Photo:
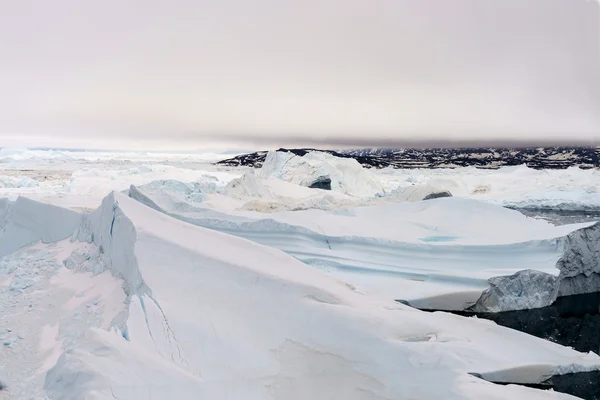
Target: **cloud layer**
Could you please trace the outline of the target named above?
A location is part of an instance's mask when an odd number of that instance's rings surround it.
[[[208,142],[257,142],[276,145],[303,140],[307,142],[364,143],[443,140],[484,141],[600,140],[600,14],[598,2],[582,0],[381,0],[225,1],[181,0],[169,2],[157,0],[86,2],[67,0],[44,2],[25,0],[8,4],[0,18],[0,46],[0,108],[0,144],[51,145],[58,142],[95,147],[199,147]]]

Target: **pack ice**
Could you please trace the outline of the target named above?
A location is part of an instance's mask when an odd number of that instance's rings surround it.
[[[0,296],[1,318],[0,378],[3,398],[94,399],[202,398],[223,399],[497,399],[516,398],[539,399],[569,399],[569,395],[517,386],[500,386],[476,378],[468,373],[490,374],[511,381],[539,382],[549,375],[600,368],[600,356],[582,353],[480,320],[441,313],[426,313],[356,289],[346,283],[275,248],[224,233],[196,226],[159,212],[119,193],[113,193],[91,214],[82,214],[24,199],[2,203],[2,260],[0,264]],[[13,283],[27,279],[27,285]]]

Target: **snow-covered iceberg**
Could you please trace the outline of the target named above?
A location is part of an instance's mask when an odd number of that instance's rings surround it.
[[[48,243],[58,241],[69,237],[81,221],[81,216],[76,212],[50,205],[36,202],[20,196],[15,202],[0,198],[0,258],[5,256],[27,245],[40,241]]]
[[[48,278],[35,289],[21,294],[37,301],[29,313],[18,304],[4,317],[29,334],[19,336],[12,349],[0,349],[0,372],[13,398],[47,397],[51,399],[241,398],[248,399],[430,399],[567,399],[571,396],[523,387],[494,385],[469,374],[493,375],[495,371],[525,370],[532,384],[562,371],[600,369],[600,356],[585,354],[480,320],[441,313],[425,313],[374,295],[361,293],[349,285],[299,261],[277,249],[180,221],[150,208],[120,193],[108,195],[99,209],[85,217],[70,240],[22,249],[10,256],[49,261],[43,272]],[[116,279],[122,282],[122,295],[113,292]],[[35,386],[39,376],[45,376],[43,388]],[[5,301],[8,295],[0,284],[0,298]],[[20,262],[20,269],[34,267]],[[52,266],[60,260],[62,268]]]
[[[451,169],[364,169],[353,160],[313,151],[301,156],[289,151],[272,152],[269,164],[264,169],[257,169],[256,174],[271,191],[273,185],[262,174],[290,185],[285,190],[297,191],[293,186],[329,188],[333,190],[311,190],[316,195],[309,201],[277,201],[264,201],[257,197],[245,209],[268,210],[286,210],[312,208],[330,209],[389,202],[408,201],[419,201],[433,193],[448,192],[459,198],[470,198],[514,208],[533,210],[565,210],[600,215],[600,169],[536,170],[525,166],[503,167],[497,170],[486,170],[470,167]],[[191,186],[213,184],[220,190],[252,168],[208,165],[204,156],[196,154],[120,153],[37,151],[17,151],[5,150],[4,157],[0,154],[0,196],[15,199],[20,195],[45,202],[80,210],[95,210],[108,192],[125,190],[131,185],[144,186],[152,182],[179,181]],[[321,203],[318,192],[326,192],[320,195],[322,200],[327,195],[343,195],[349,198],[341,202],[337,196]]]
[[[476,199],[513,208],[535,210],[600,211],[600,170],[596,169],[585,170],[574,167],[563,170],[537,170],[524,166],[505,167],[495,170],[488,170],[471,167],[452,169],[423,169],[412,170],[387,168],[376,172],[378,177],[385,187],[388,194],[401,199],[419,187],[428,187],[438,191],[449,191],[456,197]]]
[[[559,296],[600,291],[598,226],[591,223],[555,226],[545,221],[529,218],[516,211],[478,201],[454,198],[351,208],[344,210],[308,210],[265,213],[230,210],[215,210],[200,203],[195,209],[181,211],[159,208],[163,212],[191,223],[239,236],[280,249],[308,264],[324,270],[366,291],[377,292],[390,298],[406,300],[420,307],[440,309],[465,309],[475,306],[480,311],[502,311],[542,307],[549,305]],[[142,196],[138,194],[133,196],[151,207],[152,194]],[[527,290],[507,290],[507,288],[528,286]],[[524,274],[529,269],[535,273]]]
[[[251,170],[240,177],[235,179],[228,183],[228,184],[223,191],[224,194],[228,196],[241,199],[254,198],[268,199],[272,197],[272,195],[268,187],[260,180],[256,176],[253,170]]]
[[[300,156],[290,152],[270,151],[259,173],[262,178],[277,178],[292,183],[308,187],[322,188],[327,187],[331,190],[340,192],[357,197],[371,197],[384,192],[384,187],[375,174],[363,168],[355,159],[347,158],[340,158],[324,152],[312,151]]]

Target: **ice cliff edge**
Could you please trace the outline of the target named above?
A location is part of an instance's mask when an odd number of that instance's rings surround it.
[[[119,204],[119,194],[113,192],[104,199],[98,209],[85,216],[80,226],[74,234],[74,238],[83,242],[93,243],[99,249],[98,262],[104,270],[110,270],[125,281],[125,291],[128,296],[147,293],[148,289],[141,275],[134,252],[137,236],[136,229],[133,223],[122,210]]]
[[[496,277],[489,280],[490,287],[484,292],[472,309],[477,312],[497,312],[538,308],[549,306],[559,297],[600,292],[600,222],[589,226],[576,230],[559,239],[558,245],[562,248],[563,254],[556,264],[558,276],[539,271],[532,270],[520,271],[513,275]]]
[[[73,211],[55,206],[34,201],[20,196],[15,202],[7,199],[0,199],[0,258],[8,255],[21,248],[39,241],[46,243],[56,242],[70,237],[80,224],[82,220],[82,215]]]

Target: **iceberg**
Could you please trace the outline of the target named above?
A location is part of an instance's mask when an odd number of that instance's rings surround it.
[[[522,165],[512,167],[503,167],[497,170],[487,170],[471,167],[452,169],[428,169],[406,170],[389,168],[377,171],[378,178],[382,181],[387,193],[402,200],[404,193],[409,194],[416,187],[428,187],[438,191],[448,191],[457,197],[475,199],[517,209],[537,210],[596,211],[600,210],[600,199],[599,192],[600,171],[596,169],[585,170],[574,167],[562,170],[536,170]]]
[[[0,198],[0,258],[10,254],[23,247],[39,241],[47,243],[60,241],[70,236],[81,221],[81,215],[71,210],[36,202],[20,196],[15,202]]]
[[[270,154],[269,164],[255,170],[257,178],[276,196],[272,199],[248,198],[246,209],[277,211],[314,208],[330,209],[409,201],[420,201],[434,193],[449,192],[455,197],[473,199],[522,210],[565,210],[599,215],[600,203],[598,192],[600,175],[597,169],[536,170],[525,166],[503,167],[497,170],[484,170],[473,167],[425,169],[364,168],[353,159],[340,157],[317,151],[308,151],[303,156],[284,151],[275,151]],[[144,186],[154,181],[178,181],[188,185],[214,184],[219,192],[232,181],[255,169],[244,167],[231,167],[209,164],[202,154],[133,153],[110,152],[31,150],[16,151],[4,149],[0,157],[4,177],[0,177],[0,196],[14,199],[21,196],[75,209],[95,209],[109,192],[126,190],[131,185]],[[311,186],[315,189],[302,200],[286,194],[298,192],[298,187],[307,189]],[[273,190],[275,180],[289,185]]]
[[[375,174],[365,169],[354,159],[336,157],[327,153],[315,151],[309,152],[302,156],[297,155],[291,152],[272,151],[267,154],[265,162],[258,171],[260,178],[277,178],[292,183],[307,187],[333,190],[356,197],[372,197],[385,191],[383,186]]]
[[[568,395],[518,386],[493,385],[472,375],[490,376],[515,369],[527,370],[527,383],[540,383],[551,373],[600,369],[600,356],[586,354],[477,319],[442,313],[425,313],[373,294],[365,294],[331,275],[310,266],[277,249],[224,233],[196,226],[157,211],[121,193],[111,193],[92,214],[75,214],[80,220],[70,239],[47,245],[35,244],[12,254],[16,257],[35,257],[49,262],[43,273],[49,276],[47,283],[24,295],[39,299],[30,319],[26,311],[6,318],[20,318],[19,328],[30,330],[17,341],[15,351],[0,352],[0,365],[11,369],[0,371],[10,396],[23,397],[18,389],[53,399],[129,399],[164,398],[326,399],[337,398],[368,400],[421,398],[468,399],[569,399]],[[22,203],[20,215],[33,215],[44,207],[50,222],[69,212],[28,201]],[[42,327],[36,325],[54,308],[61,316]],[[16,375],[26,366],[34,366],[31,379],[19,379]],[[32,237],[44,237],[45,225],[31,226]],[[45,291],[61,306],[53,308],[43,304]],[[59,259],[70,260],[70,269],[49,267]],[[47,235],[46,240],[60,240],[65,232]],[[35,387],[40,370],[44,377],[43,387]],[[115,282],[121,282],[121,295],[116,294]],[[104,312],[103,323],[91,323]],[[448,198],[423,202],[431,205]],[[108,307],[113,297],[122,299]],[[9,299],[0,289],[0,300]],[[34,268],[24,263],[20,268]]]
[[[581,298],[596,298],[600,285],[599,254],[600,226],[593,222],[557,226],[504,207],[592,210],[598,205],[597,170],[535,171],[521,166],[488,171],[469,168],[411,171],[364,169],[353,160],[313,151],[298,155],[284,151],[270,152],[262,169],[209,166],[198,157],[185,155],[28,151],[0,152],[5,172],[0,197],[0,219],[0,397],[61,399],[232,398],[257,399],[506,399],[568,399],[564,394],[490,382],[544,385],[551,376],[600,370],[600,357],[504,328],[488,320],[415,309],[454,310],[466,316],[480,311],[501,318],[507,310],[530,310],[527,314],[547,316]],[[596,351],[598,342],[591,340],[579,350]],[[25,195],[58,205],[36,202]],[[560,322],[572,331],[568,320]]]
[[[473,200],[454,198],[439,198],[430,200],[333,210],[274,211],[267,214],[242,210],[216,211],[204,205],[185,211],[177,211],[166,207],[155,208],[181,220],[241,237],[282,250],[308,264],[323,270],[363,290],[384,295],[393,299],[404,300],[420,308],[461,310],[476,306],[478,311],[492,312],[544,307],[560,296],[600,291],[598,224],[590,223],[555,226],[545,221],[529,218],[516,211]],[[152,207],[152,193],[143,198],[139,195],[135,197]],[[508,288],[529,287],[525,291]]]
[[[260,180],[256,176],[253,170],[251,170],[240,177],[235,179],[228,183],[228,184],[222,192],[227,196],[240,199],[257,198],[268,199],[272,197],[268,187]]]

